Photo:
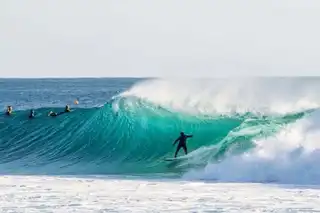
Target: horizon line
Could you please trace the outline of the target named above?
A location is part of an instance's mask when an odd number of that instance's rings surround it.
[[[272,76],[254,76],[256,75],[249,76],[246,75],[242,76],[220,76],[202,77],[196,76],[198,77],[192,76],[194,77],[188,76],[138,76],[108,76],[77,76],[73,77],[69,76],[54,76],[26,77],[11,76],[5,77],[1,77],[0,75],[0,79],[52,79],[157,79],[176,78],[185,78],[198,79],[202,79],[207,78],[205,79],[226,78],[276,78],[292,78],[299,77],[301,78],[320,77],[320,76],[312,75],[304,75],[288,76],[282,75],[284,76],[276,76],[278,75]]]

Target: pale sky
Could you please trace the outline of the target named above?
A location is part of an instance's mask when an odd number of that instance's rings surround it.
[[[140,77],[146,76],[165,77],[178,76],[197,77],[283,75],[320,75],[320,0],[153,0],[27,0],[0,0],[0,77],[82,77],[86,76],[103,77],[127,76]]]

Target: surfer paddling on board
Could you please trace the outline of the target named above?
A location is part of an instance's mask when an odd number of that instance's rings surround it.
[[[62,114],[71,112],[70,106],[68,105],[66,105],[65,110],[62,112],[57,113],[52,111],[49,112],[48,116],[55,117]]]
[[[183,148],[186,155],[187,155],[187,147],[186,142],[187,138],[190,138],[194,136],[192,135],[187,135],[183,133],[185,132],[181,132],[179,137],[177,138],[173,144],[173,146],[179,141],[175,154],[174,158],[176,158],[177,155],[180,149]]]

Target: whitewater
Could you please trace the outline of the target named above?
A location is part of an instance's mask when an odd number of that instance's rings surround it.
[[[136,79],[123,78],[115,79],[0,79],[0,101],[4,110],[7,105],[13,105],[14,114],[10,116],[0,115],[0,211],[6,212],[151,212],[175,211],[188,212],[216,211],[221,212],[281,211],[320,212],[320,165],[319,149],[320,123],[320,80],[316,78],[251,78],[217,79]],[[175,150],[171,143],[179,136],[180,130],[195,136],[188,141],[189,154],[185,156],[181,150],[178,161],[166,162],[165,158],[172,157]],[[62,111],[67,103],[73,111],[54,118],[46,116],[49,111]],[[30,120],[27,115],[32,108],[36,111],[36,117]],[[79,100],[79,105],[74,104],[74,100]]]

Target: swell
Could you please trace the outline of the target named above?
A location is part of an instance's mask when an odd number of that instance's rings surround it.
[[[62,111],[62,108],[40,108],[36,110],[36,118],[28,120],[28,111],[18,111],[12,116],[0,116],[0,167],[2,172],[18,173],[24,172],[67,174],[99,174],[122,173],[165,173],[182,171],[191,167],[203,166],[210,161],[218,161],[231,154],[242,153],[254,146],[252,139],[267,137],[274,134],[285,125],[303,117],[308,111],[280,116],[262,116],[251,113],[223,115],[199,116],[183,113],[177,113],[133,96],[115,98],[100,108],[76,108],[72,113],[66,113],[54,118],[46,116],[49,110]],[[191,153],[188,157],[194,161],[175,163],[165,163],[162,158],[173,156],[175,150],[172,144],[181,131],[195,135],[188,143],[188,148]]]

